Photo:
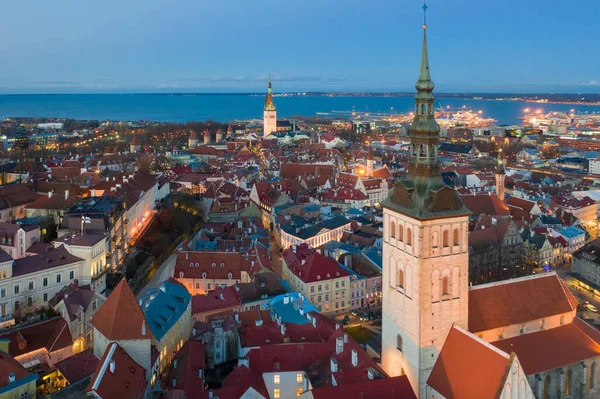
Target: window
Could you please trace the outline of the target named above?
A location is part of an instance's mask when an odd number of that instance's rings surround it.
[[[20,290],[20,286],[19,285],[15,285],[14,288],[14,294],[19,294]]]
[[[401,225],[399,225],[398,232],[398,239],[399,241],[403,241],[403,226]]]
[[[43,301],[46,302],[48,301],[48,293],[44,293],[43,296]]]
[[[74,278],[74,271],[69,271],[69,280],[73,280]]]
[[[62,275],[61,274],[57,274],[56,277],[56,281],[57,283],[61,283],[62,279]]]
[[[21,393],[20,398],[21,399],[28,399],[29,397],[27,392],[23,392],[25,393]]]
[[[412,246],[412,232],[410,228],[408,228],[407,231],[406,244],[410,246],[411,244]]]
[[[274,398],[276,399],[280,398],[280,389],[274,389]]]
[[[402,337],[399,333],[397,336],[397,348],[401,353],[403,350],[403,342]]]
[[[312,286],[311,287],[311,293],[314,293],[315,291],[314,287],[315,288],[316,287]]]
[[[94,300],[92,303],[92,310],[95,311],[97,310],[97,301]]]
[[[215,268],[216,267],[216,263],[212,263],[212,267]]]
[[[30,307],[33,305],[33,299],[32,297],[28,297],[27,300],[27,306]]]
[[[297,383],[299,384],[303,382],[303,374],[301,373],[297,373]]]
[[[447,275],[446,277],[443,277],[442,286],[442,295],[448,295],[449,293],[449,283]]]
[[[568,370],[565,376],[565,382],[564,391],[564,395],[566,396],[570,395],[571,391],[572,374],[572,370]]]
[[[345,301],[343,301],[342,300],[341,305],[342,308],[345,307]]]
[[[197,290],[200,289],[200,283],[195,283],[195,287]]]
[[[458,246],[460,245],[460,241],[459,237],[460,237],[459,229],[457,228],[454,229],[453,244],[454,246]]]
[[[273,378],[274,378],[274,384],[280,384],[280,376],[279,374],[275,374]]]
[[[2,298],[6,297],[6,290],[5,288],[1,288],[0,291],[0,297]]]
[[[48,277],[44,277],[43,280],[43,285],[44,287],[48,286]]]
[[[296,392],[296,396],[299,397],[302,395],[303,389],[301,388],[297,388]]]
[[[329,294],[325,294],[325,301],[329,301]]]
[[[397,277],[398,278],[397,282],[397,286],[401,288],[405,287],[404,286],[404,274],[402,270],[398,270]]]
[[[318,302],[321,302],[322,300],[322,296],[320,295],[318,295]]]
[[[342,281],[341,284],[342,287],[345,287],[345,281]]]
[[[390,229],[390,237],[392,238],[396,238],[396,226],[395,222],[391,222]]]
[[[29,281],[28,284],[28,288],[29,290],[33,290],[34,288],[34,281]]]
[[[20,307],[20,303],[19,301],[15,301],[14,306],[15,311],[18,311]]]
[[[336,289],[339,289],[339,282],[336,282]]]
[[[225,266],[224,263],[220,263],[220,267],[223,268]]]
[[[446,229],[443,233],[443,247],[445,247],[445,248],[449,246],[449,235],[447,230]]]

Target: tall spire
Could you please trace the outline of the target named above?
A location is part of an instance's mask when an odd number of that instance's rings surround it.
[[[265,105],[264,110],[267,111],[274,111],[275,107],[273,102],[272,89],[271,77],[271,73],[269,73],[268,90],[265,100]]]

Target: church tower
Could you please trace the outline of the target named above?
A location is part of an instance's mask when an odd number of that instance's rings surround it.
[[[502,154],[502,150],[500,148],[498,155],[497,167],[495,173],[496,189],[496,193],[499,199],[503,201],[505,200],[505,172],[503,162]]]
[[[369,147],[367,161],[367,177],[372,178],[373,176],[374,167],[374,163],[372,151],[372,143],[369,143]]]
[[[426,36],[426,25],[424,21],[421,66],[416,88],[414,120],[409,128],[410,146],[410,158],[407,176],[395,185],[387,199],[382,203],[384,210],[383,278],[382,367],[391,377],[406,374],[419,399],[425,397],[426,383],[448,333],[454,323],[463,328],[468,328],[468,219],[470,212],[463,204],[457,192],[443,182],[438,161],[438,145],[440,128],[434,118],[434,85],[430,78]]]
[[[264,114],[264,137],[266,137],[272,133],[275,133],[277,130],[277,126],[276,109],[273,100],[271,78],[269,74],[268,92],[265,99]]]

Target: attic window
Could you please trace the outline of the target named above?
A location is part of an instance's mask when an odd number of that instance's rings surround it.
[[[192,262],[190,262],[190,267],[193,267],[194,265],[194,263]]]
[[[212,267],[215,268],[216,267],[216,263],[212,263]]]
[[[207,277],[207,273],[205,272],[202,273],[202,278],[206,279],[205,278]]]
[[[223,268],[225,266],[224,263],[221,263],[220,266],[221,267]]]
[[[228,274],[228,278],[231,279],[232,279],[232,274],[230,271]]]
[[[195,267],[199,267],[199,263],[195,263]]]
[[[321,278],[321,276],[319,275],[317,275],[317,280],[320,280]]]

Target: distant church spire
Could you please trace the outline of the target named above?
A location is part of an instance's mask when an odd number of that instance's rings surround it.
[[[269,72],[268,91],[265,100],[265,106],[264,110],[267,111],[275,111],[275,108],[273,100],[272,89],[271,75]]]
[[[272,87],[271,78],[271,74],[269,73],[268,91],[265,100],[264,110],[263,114],[264,138],[271,134],[277,132],[277,124],[276,109],[273,100]]]

